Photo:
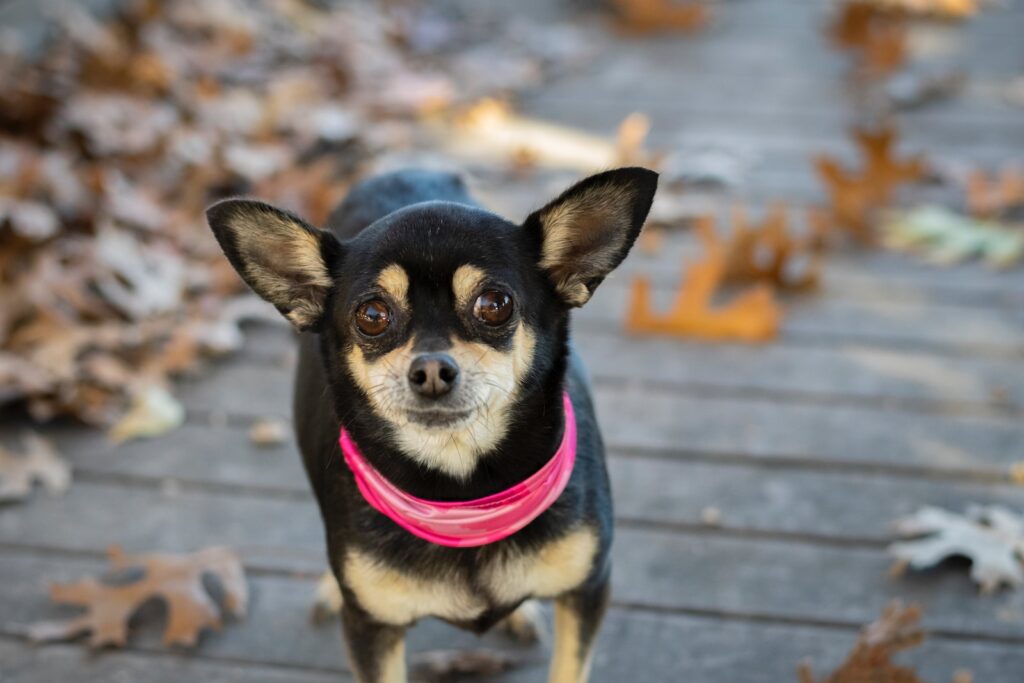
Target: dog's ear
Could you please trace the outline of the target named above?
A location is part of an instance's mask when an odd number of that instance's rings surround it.
[[[598,285],[625,258],[636,239],[649,212],[657,185],[658,174],[647,169],[635,167],[608,171],[587,178],[573,186],[552,202],[529,216],[524,225],[539,245],[539,264],[548,274],[561,298],[570,306],[581,306],[587,302]]]
[[[342,246],[333,234],[315,228],[290,213],[261,202],[241,199],[228,199],[215,204],[206,211],[207,220],[227,258],[242,278],[258,295],[272,304],[300,330],[316,330],[323,318],[327,296],[333,284],[332,271],[342,256]]]

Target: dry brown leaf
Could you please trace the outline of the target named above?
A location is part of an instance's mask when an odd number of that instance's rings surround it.
[[[842,5],[829,28],[829,34],[834,44],[855,54],[857,58],[857,68],[862,76],[871,77],[883,76],[901,67],[907,59],[907,28],[902,19],[881,11],[871,3],[860,0],[853,0]]]
[[[966,190],[968,211],[977,218],[994,218],[1016,207],[1024,205],[1024,170],[1017,168],[1007,168],[991,176],[981,169],[973,170],[968,176]]]
[[[725,275],[726,259],[724,248],[716,236],[713,221],[707,218],[698,222],[697,228],[705,246],[704,260],[689,265],[682,281],[672,308],[667,314],[659,315],[652,310],[650,280],[640,275],[633,280],[625,327],[627,331],[634,333],[649,333],[714,340],[731,339],[756,342],[771,340],[777,336],[782,314],[771,287],[758,285],[742,292],[725,305],[714,307],[712,300]]]
[[[900,601],[894,601],[887,606],[879,619],[863,629],[857,642],[845,661],[830,675],[822,679],[817,683],[926,683],[910,668],[896,665],[891,660],[898,651],[918,647],[924,640],[924,633],[919,624],[921,616],[920,608],[915,605],[904,607]],[[809,663],[803,663],[799,669],[799,683],[816,683]]]
[[[91,647],[123,646],[127,643],[129,623],[136,611],[147,601],[158,599],[166,604],[167,621],[164,631],[164,645],[195,646],[202,630],[222,628],[221,609],[204,587],[204,577],[215,577],[223,591],[223,609],[228,616],[245,617],[248,603],[248,591],[243,568],[236,554],[225,548],[209,548],[187,555],[154,554],[135,556],[125,554],[118,546],[107,549],[113,575],[107,580],[92,578],[50,586],[51,599],[56,603],[83,607],[86,611],[81,616],[59,621],[39,622],[28,627],[27,634],[32,641],[42,642],[68,640],[88,633]]]
[[[896,158],[894,149],[898,130],[889,124],[873,130],[863,128],[853,129],[853,136],[864,161],[863,176],[869,187],[873,201],[881,205],[887,205],[891,199],[895,189],[902,184],[917,182],[924,178],[927,167],[923,156],[918,155],[904,159]]]
[[[830,156],[820,155],[814,159],[815,167],[829,194],[832,224],[848,233],[862,243],[871,244],[875,241],[872,220],[874,211],[889,205],[895,191],[900,185],[920,181],[926,173],[926,163],[921,155],[899,160],[893,155],[897,131],[893,126],[883,126],[873,130],[858,128],[853,130],[852,134],[861,154],[862,166],[859,171],[848,171]]]
[[[813,229],[806,236],[796,237],[790,229],[786,207],[782,204],[775,204],[769,210],[758,225],[752,225],[742,209],[736,208],[733,213],[733,228],[724,246],[726,263],[724,279],[726,283],[765,282],[786,290],[799,291],[813,289],[818,286],[821,267],[821,246]]]
[[[249,438],[250,442],[258,446],[273,446],[283,443],[287,437],[287,427],[280,420],[266,419],[256,421],[249,430]]]
[[[71,468],[60,456],[50,442],[31,431],[23,436],[23,452],[17,454],[0,446],[0,503],[4,503],[24,499],[30,495],[34,484],[38,482],[51,494],[63,494],[71,483]]]
[[[945,19],[963,19],[971,16],[979,10],[979,0],[856,0],[857,2],[867,4],[881,11],[900,13],[911,15],[937,17]]]
[[[677,2],[673,0],[615,0],[618,27],[625,32],[639,34],[663,31],[678,31],[691,32],[702,28],[707,25],[711,17],[711,9],[707,3],[702,0],[689,0],[685,2]]]

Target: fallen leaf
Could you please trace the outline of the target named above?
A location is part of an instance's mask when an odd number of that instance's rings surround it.
[[[898,520],[895,524],[896,531],[901,535],[915,538],[890,545],[889,551],[897,560],[896,569],[904,567],[920,570],[932,567],[951,557],[965,557],[971,561],[971,577],[985,593],[993,592],[1003,585],[1015,588],[1024,583],[1024,518],[1007,508],[995,505],[989,506],[971,505],[963,516],[937,507],[923,507],[911,516]]]
[[[865,179],[845,170],[834,160],[825,156],[818,156],[814,161],[817,172],[825,185],[829,196],[829,224],[842,229],[862,244],[873,244],[875,239],[868,214],[873,207],[873,197],[871,188]]]
[[[17,454],[0,446],[0,503],[4,503],[24,499],[30,495],[33,485],[38,482],[52,495],[63,494],[71,483],[71,468],[60,456],[51,443],[34,433],[28,431],[23,438],[23,452]]]
[[[901,19],[881,11],[873,3],[860,0],[851,0],[842,5],[829,27],[829,35],[835,45],[854,54],[857,59],[857,70],[859,74],[870,78],[886,75],[902,66],[907,59],[907,27]]]
[[[753,225],[742,209],[736,208],[733,212],[733,228],[724,246],[726,263],[724,281],[730,283],[766,282],[782,289],[797,291],[812,289],[818,286],[821,267],[821,250],[813,233],[800,237],[795,236],[790,229],[786,207],[777,203],[769,209],[759,225]]]
[[[998,268],[1006,268],[1019,261],[1024,255],[1024,231],[1012,229],[990,221],[984,221],[962,216],[939,206],[922,206],[909,211],[895,211],[888,214],[882,222],[883,243],[890,248],[923,254],[929,262],[943,265],[955,263],[976,257],[982,258],[988,265]]]
[[[929,16],[947,19],[963,19],[977,13],[979,5],[979,0],[854,0],[857,2],[869,5],[882,11],[902,13],[918,16]]]
[[[617,25],[625,32],[639,34],[670,30],[690,32],[703,28],[711,18],[711,9],[705,1],[676,2],[672,0],[614,0],[617,11]]]
[[[112,546],[108,551],[112,574],[108,580],[89,578],[70,583],[51,585],[50,597],[55,603],[86,608],[85,614],[65,620],[40,622],[27,627],[27,636],[34,642],[66,641],[89,633],[90,645],[95,648],[107,646],[122,647],[127,643],[129,623],[136,612],[147,601],[158,599],[165,603],[167,612],[164,645],[194,646],[203,630],[211,628],[219,630],[222,626],[221,608],[207,592],[203,578],[215,577],[224,593],[223,610],[227,616],[244,617],[248,603],[248,590],[242,565],[237,556],[227,548],[208,548],[189,555],[154,554],[135,556],[125,554],[119,547]]]
[[[644,115],[635,113],[627,117],[620,126],[617,140],[611,140],[574,129],[540,120],[523,117],[515,113],[507,103],[493,98],[485,98],[455,117],[450,124],[438,127],[434,133],[438,143],[452,155],[468,159],[521,165],[525,162],[535,166],[574,170],[586,173],[628,163],[653,164],[656,160],[641,149],[649,124]]]
[[[990,176],[984,170],[977,169],[968,174],[966,191],[968,211],[974,216],[980,218],[992,218],[1009,212],[1013,209],[1024,206],[1024,170],[1010,167]]]
[[[249,439],[251,443],[260,446],[271,446],[280,444],[284,442],[287,436],[287,428],[283,423],[277,420],[263,419],[254,423],[250,429],[249,434]]]
[[[895,127],[887,125],[876,129],[858,128],[853,129],[853,136],[864,161],[863,176],[869,187],[873,201],[882,205],[888,204],[896,188],[901,184],[917,182],[923,179],[926,171],[926,164],[923,156],[919,155],[903,159],[896,158],[894,148],[898,132]]]
[[[895,191],[900,185],[919,181],[925,177],[926,164],[922,155],[901,159],[895,157],[894,150],[897,132],[893,126],[882,126],[876,129],[854,128],[852,133],[863,162],[860,171],[847,171],[833,158],[823,155],[816,157],[814,161],[817,170],[829,193],[831,214],[835,225],[844,230],[863,243],[869,244],[874,241],[872,221],[874,211],[889,205]]]
[[[141,389],[133,398],[130,409],[110,428],[109,437],[118,444],[134,439],[158,436],[179,427],[185,420],[185,408],[165,389],[154,384]]]
[[[725,275],[726,259],[724,249],[716,235],[712,219],[706,218],[698,222],[697,228],[705,247],[705,259],[689,265],[670,311],[663,315],[654,314],[651,304],[651,286],[648,278],[639,276],[633,279],[625,326],[630,333],[649,333],[714,340],[729,339],[757,342],[773,339],[777,336],[782,313],[770,287],[758,285],[737,295],[727,304],[717,307],[713,306],[712,300]]]
[[[467,677],[493,677],[522,666],[524,662],[522,657],[496,651],[480,650],[439,650],[419,653],[413,656],[411,664],[412,676],[417,680],[422,680],[428,683],[442,683]]]
[[[924,683],[911,668],[896,665],[891,660],[898,651],[918,647],[924,640],[924,633],[919,624],[921,616],[920,608],[915,605],[904,607],[901,602],[895,601],[886,606],[881,617],[863,629],[860,636],[847,658],[832,674],[822,679],[817,683]],[[799,683],[816,683],[809,663],[802,663],[799,669]]]

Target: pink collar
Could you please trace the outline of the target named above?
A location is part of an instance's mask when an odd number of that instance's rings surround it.
[[[353,473],[360,492],[371,506],[414,535],[436,544],[451,547],[475,547],[495,542],[516,533],[549,508],[565,489],[573,469],[577,447],[577,434],[573,407],[568,393],[563,393],[565,420],[563,439],[555,454],[542,468],[525,480],[503,491],[473,500],[450,502],[431,501],[412,496],[393,485],[365,459],[345,428],[341,428],[339,441],[346,463]]]

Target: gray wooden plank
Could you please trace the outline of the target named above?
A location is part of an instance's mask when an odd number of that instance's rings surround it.
[[[619,683],[624,680],[669,681],[684,673],[692,683],[762,683],[766,680],[795,680],[795,667],[806,657],[820,674],[837,665],[856,637],[852,630],[781,624],[721,620],[711,617],[647,613],[613,608],[604,624],[595,654],[594,683]],[[312,583],[277,577],[252,577],[253,611],[246,621],[234,624],[220,634],[207,634],[197,651],[186,658],[152,653],[159,648],[154,629],[143,627],[134,636],[128,652],[91,657],[84,648],[73,646],[30,647],[12,640],[0,639],[0,671],[31,671],[35,678],[14,679],[26,683],[64,678],[42,678],[43,674],[59,671],[50,660],[66,658],[78,663],[87,677],[74,680],[106,680],[93,667],[115,667],[121,671],[135,658],[158,662],[171,658],[199,670],[227,666],[215,660],[245,661],[244,680],[257,680],[268,665],[285,668],[302,680],[298,667],[320,670],[304,674],[312,681],[345,669],[336,625],[315,628],[304,619]],[[97,569],[96,562],[60,558],[38,559],[26,556],[0,558],[0,603],[4,606],[0,629],[61,613],[48,605],[40,585],[45,581],[66,580]],[[954,669],[971,668],[979,681],[1006,683],[1024,660],[1019,646],[977,641],[954,641],[939,637],[902,659],[919,666],[928,680],[946,680]],[[429,620],[411,630],[409,648],[412,653],[437,647],[509,647],[498,638],[488,637],[481,642]],[[521,682],[541,680],[548,646],[518,650],[529,665],[497,680]],[[166,680],[198,680],[184,677]]]
[[[723,529],[846,539],[868,539],[880,542],[891,538],[889,522],[924,505],[937,505],[958,510],[973,502],[997,503],[1024,510],[1024,487],[985,482],[894,476],[889,472],[821,471],[804,467],[781,467],[768,461],[715,462],[713,455],[698,461],[666,457],[628,457],[613,450],[609,463],[618,519],[632,522],[701,526],[706,508],[718,509]],[[74,428],[46,431],[73,466],[77,477],[92,482],[127,482],[152,487],[204,488],[246,496],[272,495],[303,501],[310,496],[298,453],[290,442],[270,449],[251,446],[243,429],[226,427],[213,428],[190,424],[158,441],[140,441],[113,448],[100,434]]]
[[[953,472],[986,471],[1001,475],[1021,459],[1024,429],[1019,417],[920,415],[862,406],[823,406],[812,401],[800,405],[768,399],[751,400],[732,396],[717,396],[706,390],[687,395],[656,388],[627,384],[613,390],[598,388],[596,396],[603,432],[611,448],[664,452],[697,452],[735,459],[764,458],[842,466],[853,463],[887,469],[915,469],[924,467]]]
[[[97,655],[84,648],[70,645],[52,645],[44,647],[33,647],[8,639],[0,639],[0,679],[7,683],[53,683],[59,681],[73,681],[77,683],[115,683],[143,681],[147,683],[180,683],[184,681],[202,681],[208,683],[326,683],[351,679],[338,673],[310,672],[293,669],[280,669],[250,666],[244,663],[221,663],[169,653],[156,655],[133,652],[108,652]]]
[[[736,392],[767,392],[781,396],[792,394],[806,397],[847,399],[919,406],[925,410],[961,406],[967,409],[986,407],[1019,409],[1024,403],[1024,365],[1017,359],[963,357],[894,348],[884,349],[852,343],[828,347],[804,347],[769,345],[754,348],[741,344],[711,344],[656,337],[627,338],[617,334],[592,333],[579,335],[574,342],[594,378],[627,382],[645,382],[670,387],[698,386],[726,389]]]
[[[853,624],[870,621],[888,600],[902,596],[924,603],[930,627],[964,635],[1024,639],[1024,593],[1006,593],[980,601],[964,571],[940,570],[894,582],[885,576],[890,560],[881,549],[818,544],[776,539],[742,539],[707,533],[672,532],[619,528],[614,551],[616,601],[645,608],[708,611],[770,618]],[[39,498],[30,506],[12,508],[0,516],[0,543],[89,552],[116,540],[131,550],[159,548],[179,552],[213,544],[231,544],[253,565],[285,571],[319,572],[324,565],[322,533],[312,502],[247,499],[185,491],[173,494],[80,482],[63,498]]]
[[[671,534],[653,531],[620,530],[615,541],[613,578],[615,601],[646,607],[687,609],[797,619],[866,622],[888,602],[897,598],[919,602],[927,612],[925,622],[932,630],[1024,638],[1024,593],[1008,592],[981,599],[963,570],[940,569],[895,580],[886,575],[892,561],[883,552],[865,548],[817,546],[786,542],[764,542],[705,535]]]

